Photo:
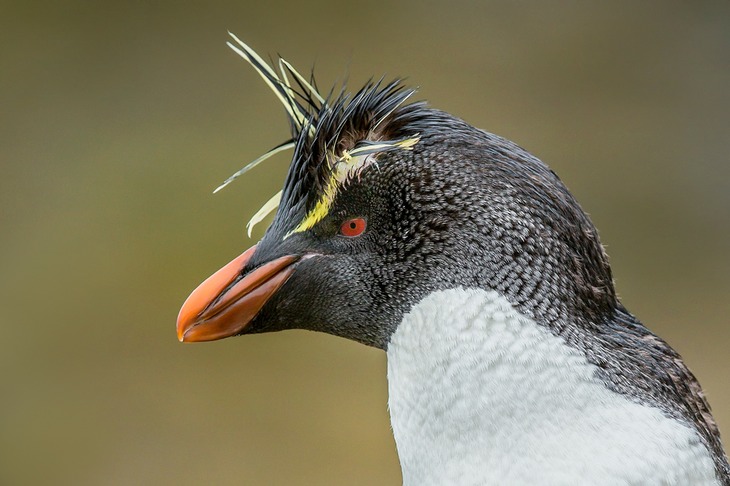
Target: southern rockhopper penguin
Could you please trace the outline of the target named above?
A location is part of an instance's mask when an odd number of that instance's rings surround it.
[[[180,311],[176,331],[181,342],[200,341],[295,328],[322,331],[383,349],[387,354],[390,415],[405,485],[496,484],[730,484],[730,470],[717,427],[699,384],[677,353],[630,314],[617,299],[608,260],[593,224],[557,176],[545,164],[513,143],[420,103],[405,103],[414,92],[398,82],[371,82],[354,94],[319,95],[315,84],[280,58],[278,72],[234,36],[229,46],[253,65],[283,103],[292,125],[292,138],[242,169],[242,173],[281,150],[293,148],[293,158],[282,190],[253,217],[252,225],[278,207],[273,221],[261,241],[210,277],[192,293]]]

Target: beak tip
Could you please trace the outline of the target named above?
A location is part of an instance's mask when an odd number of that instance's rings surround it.
[[[185,336],[188,326],[187,326],[183,323],[179,321],[178,320],[176,327],[176,334],[179,341],[180,342],[185,342]]]
[[[194,325],[194,318],[196,314],[195,310],[188,309],[188,302],[191,298],[188,298],[181,308],[176,320],[176,334],[179,342],[186,342],[186,335]]]

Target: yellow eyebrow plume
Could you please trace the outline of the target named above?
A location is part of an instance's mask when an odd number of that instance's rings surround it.
[[[295,124],[299,131],[305,126],[308,116],[295,101],[293,92],[287,81],[283,83],[275,71],[252,49],[233,34],[229,32],[229,34],[235,41],[238,45],[228,42],[227,45],[243,58],[250,63],[279,99]],[[310,124],[310,129],[313,134],[313,128]]]
[[[294,148],[295,142],[287,142],[276,147],[267,152],[248,164],[244,167],[229,177],[219,186],[213,191],[214,194],[220,191],[234,180],[258,165],[270,157],[282,151]]]
[[[310,136],[314,136],[314,128],[306,111],[302,109],[295,99],[295,92],[290,83],[287,75],[287,71],[295,77],[302,89],[306,91],[305,95],[317,100],[322,106],[326,105],[325,100],[309,82],[288,62],[282,58],[279,58],[279,69],[282,76],[277,75],[276,71],[252,49],[231,32],[229,34],[235,43],[227,42],[228,46],[251,65],[271,89],[284,106],[297,131],[305,130]],[[279,152],[296,147],[294,141],[288,141],[272,149],[256,159],[232,175],[212,192],[217,193],[237,178]],[[281,191],[266,202],[252,218],[247,225],[247,233],[250,238],[254,226],[278,207],[282,195]]]
[[[333,165],[332,171],[322,194],[315,205],[296,228],[287,234],[284,239],[295,233],[307,231],[312,228],[328,215],[338,191],[357,174],[372,164],[376,164],[376,158],[378,154],[395,150],[411,150],[420,141],[420,134],[411,137],[395,141],[365,142],[361,147],[357,147],[349,151],[345,150]]]
[[[247,236],[250,238],[254,226],[264,219],[267,215],[273,211],[279,206],[281,200],[282,194],[281,190],[270,198],[254,215],[251,219],[246,226],[247,232]]]
[[[301,221],[283,238],[312,229],[329,214],[339,192],[371,165],[378,167],[378,157],[383,153],[399,150],[411,150],[420,140],[419,133],[393,140],[382,139],[394,131],[386,127],[395,111],[416,91],[404,87],[398,79],[386,85],[381,84],[383,80],[369,82],[352,97],[343,86],[340,94],[331,99],[332,91],[326,99],[318,92],[313,76],[308,80],[287,61],[279,56],[278,61],[269,63],[230,31],[231,40],[226,44],[253,67],[283,105],[292,124],[292,138],[268,151],[233,174],[213,191],[217,193],[233,181],[273,156],[285,150],[294,149],[295,154],[285,188],[269,199],[253,216],[246,226],[249,238],[254,227],[279,207],[282,198],[286,197],[286,204],[293,204],[300,209],[312,196],[317,199]],[[308,182],[321,182],[316,186],[321,192],[315,195],[310,194],[314,189]],[[403,113],[409,116],[412,112],[406,109]],[[402,133],[402,126],[396,130]],[[300,177],[306,180],[293,180]]]

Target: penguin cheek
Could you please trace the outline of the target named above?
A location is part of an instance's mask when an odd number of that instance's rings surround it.
[[[287,282],[263,309],[254,324],[259,332],[274,331],[288,329],[303,329],[327,332],[333,334],[338,325],[338,314],[337,308],[342,306],[343,299],[350,298],[346,289],[346,281],[351,275],[344,274],[341,266],[337,264],[338,256],[319,256],[300,263]]]
[[[362,342],[367,339],[363,334],[363,322],[367,322],[366,311],[371,301],[369,293],[363,283],[363,262],[361,258],[345,255],[333,255],[315,258],[302,264],[283,290],[287,290],[286,303],[282,302],[286,308],[284,317],[292,328],[304,329],[322,332]]]

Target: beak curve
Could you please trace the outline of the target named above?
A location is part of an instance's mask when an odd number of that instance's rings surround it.
[[[177,337],[182,342],[194,342],[218,340],[239,334],[247,328],[250,323],[266,303],[290,277],[294,270],[294,265],[301,257],[293,255],[286,255],[271,261],[257,268],[246,275],[242,275],[242,271],[256,250],[255,245],[208,278],[193,291],[182,306],[177,319]]]

